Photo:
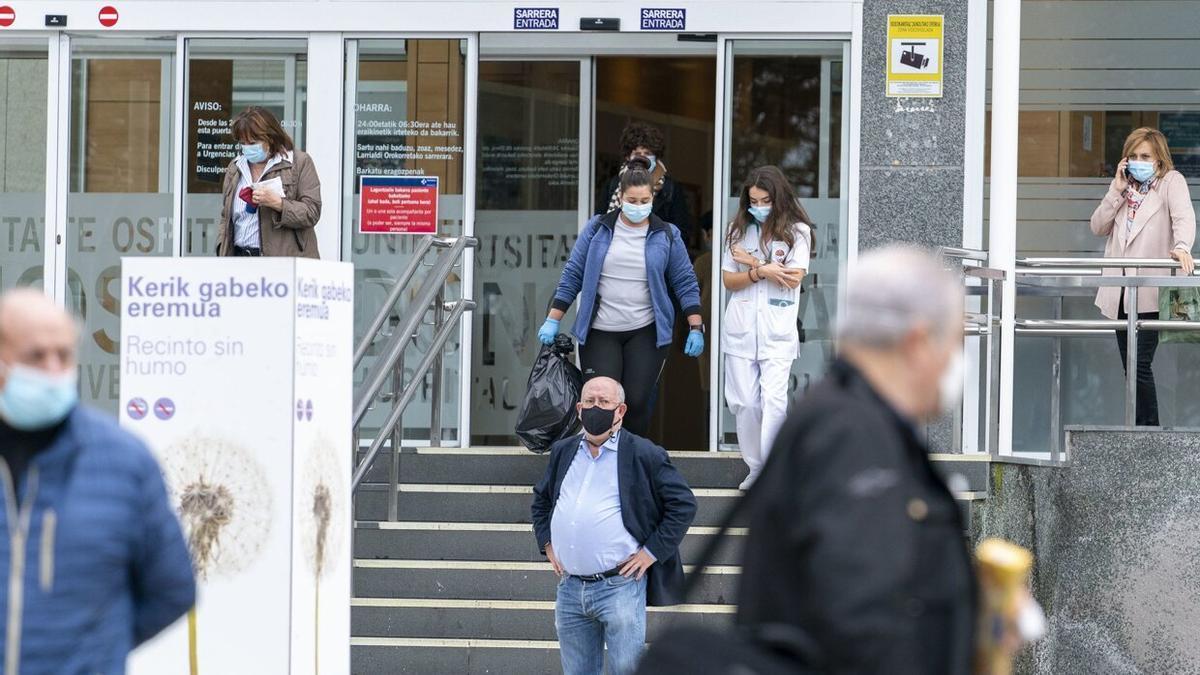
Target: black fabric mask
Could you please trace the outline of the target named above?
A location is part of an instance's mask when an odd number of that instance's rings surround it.
[[[581,413],[581,419],[584,429],[593,436],[599,436],[608,432],[614,425],[615,409],[606,409],[599,406],[595,406],[588,408],[584,408]]]

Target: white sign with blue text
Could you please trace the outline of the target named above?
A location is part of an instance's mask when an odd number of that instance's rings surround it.
[[[559,9],[552,7],[539,7],[537,8],[514,8],[514,19],[513,26],[514,30],[559,30]]]
[[[350,671],[350,485],[352,378],[353,269],[350,264],[291,258],[123,258],[121,269],[120,414],[123,426],[146,440],[162,465],[170,496],[191,549],[199,585],[198,604],[187,617],[135,652],[129,665],[132,675],[179,673],[226,675],[348,675]]]
[[[686,8],[641,8],[640,23],[641,30],[664,31],[686,31]]]

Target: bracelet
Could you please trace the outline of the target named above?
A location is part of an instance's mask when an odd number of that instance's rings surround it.
[[[752,283],[758,283],[761,279],[761,277],[755,279],[755,274],[756,268],[753,268],[748,271],[748,276]]]

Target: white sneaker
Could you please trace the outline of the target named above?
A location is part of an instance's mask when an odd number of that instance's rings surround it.
[[[743,481],[737,488],[742,491],[747,491],[753,484],[759,475],[755,472],[751,472]]]

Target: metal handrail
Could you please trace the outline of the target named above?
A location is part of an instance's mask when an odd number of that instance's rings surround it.
[[[392,410],[369,447],[365,458],[356,468],[352,482],[352,490],[356,491],[374,462],[383,446],[387,437],[391,435],[402,417],[405,409],[415,396],[424,382],[424,376],[438,358],[448,339],[455,332],[457,322],[464,312],[472,310],[477,306],[473,300],[463,299],[450,304],[448,315],[434,337],[429,350],[426,351],[415,369],[415,374],[397,397]],[[396,485],[390,485],[389,504],[395,499]],[[389,506],[389,518],[394,519],[394,506]]]
[[[402,438],[400,425],[406,409],[423,386],[427,375],[433,373],[430,431],[430,442],[439,446],[441,438],[441,396],[442,360],[446,342],[458,331],[458,324],[464,313],[475,309],[477,303],[466,297],[453,302],[443,302],[445,285],[453,269],[460,263],[465,251],[478,245],[475,237],[438,238],[427,236],[418,243],[411,261],[390,289],[386,300],[356,350],[354,362],[356,368],[377,340],[395,305],[424,263],[424,257],[432,248],[443,250],[427,272],[401,321],[381,347],[379,356],[368,371],[361,387],[356,391],[353,406],[353,445],[356,459],[361,449],[358,443],[360,425],[388,379],[392,381],[391,410],[372,441],[363,460],[355,465],[351,491],[356,493],[390,436],[394,455],[389,477],[388,520],[396,520],[398,510],[399,448]],[[430,309],[432,313],[433,338],[405,384],[404,356]]]
[[[1126,268],[1131,267],[1154,268],[1180,268],[1180,263],[1170,258],[1110,258],[1104,257],[1096,258],[1050,257],[1022,257],[1015,259],[1018,267],[1098,268]]]
[[[356,349],[353,360],[353,367],[357,368],[380,332],[391,313],[391,309],[399,299],[401,294],[421,266],[424,257],[431,248],[452,248],[455,242],[456,238],[440,237],[426,235],[419,240],[414,250],[409,264],[394,283],[384,303]]]
[[[944,246],[938,248],[938,253],[944,257],[953,259],[983,261],[989,260],[989,252],[984,250],[961,247]]]
[[[1098,276],[1099,269],[1117,267],[1177,268],[1181,265],[1172,259],[1108,258],[1027,258],[1017,261],[1027,269],[1017,269],[1017,284],[1035,286],[1048,290],[1061,289],[1055,319],[1015,319],[1015,334],[1055,338],[1054,365],[1055,389],[1052,393],[1052,409],[1057,410],[1060,370],[1061,349],[1058,338],[1069,337],[1100,336],[1123,330],[1127,335],[1125,372],[1126,382],[1125,425],[1136,426],[1137,334],[1138,329],[1187,332],[1200,331],[1200,321],[1182,321],[1140,320],[1135,310],[1121,320],[1061,320],[1061,300],[1069,290],[1079,288],[1124,287],[1126,306],[1137,307],[1139,288],[1200,287],[1200,276]],[[1059,421],[1052,412],[1054,442],[1057,447]]]
[[[449,251],[441,256],[425,278],[410,306],[416,310],[409,312],[399,328],[392,333],[382,350],[381,358],[377,359],[368,373],[362,389],[356,393],[352,422],[354,426],[358,426],[386,381],[405,346],[415,332],[424,317],[424,309],[432,305],[455,263],[465,248],[476,246],[478,240],[472,237],[458,237],[450,247]],[[397,292],[398,282],[388,296],[398,298],[403,289]],[[392,305],[384,305],[379,314],[390,313]],[[382,325],[378,320],[374,324]]]

